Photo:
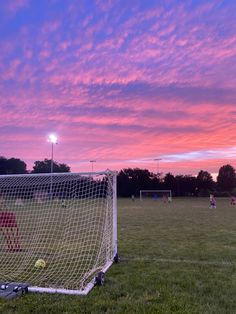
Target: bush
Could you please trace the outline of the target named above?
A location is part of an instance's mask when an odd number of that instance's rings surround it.
[[[200,189],[199,191],[199,195],[198,193],[199,197],[208,197],[212,192],[210,190],[206,189]]]
[[[231,193],[230,193],[227,191],[216,191],[214,194],[213,192],[214,196],[219,197],[230,197]]]

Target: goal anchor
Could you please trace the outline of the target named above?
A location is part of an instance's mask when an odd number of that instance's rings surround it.
[[[0,298],[7,299],[11,299],[25,294],[28,293],[28,284],[22,283],[11,282],[11,283],[0,282]]]

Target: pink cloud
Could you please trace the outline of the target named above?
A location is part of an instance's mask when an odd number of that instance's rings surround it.
[[[109,11],[113,6],[114,6],[115,2],[114,0],[108,0],[105,2],[102,0],[96,0],[96,4],[99,8],[101,10],[105,12]]]
[[[64,51],[64,50],[68,49],[68,48],[70,45],[71,44],[67,41],[63,41],[65,42],[61,42],[60,45],[60,50]]]
[[[43,50],[39,53],[39,57],[42,58],[46,58],[50,56],[51,54],[50,50],[45,49]]]
[[[5,8],[7,12],[13,15],[19,10],[23,8],[25,8],[29,6],[29,0],[12,0],[14,1],[10,0],[12,1],[7,1],[5,4]]]
[[[55,32],[60,27],[61,23],[59,20],[54,20],[44,23],[42,27],[41,28],[42,33],[46,35],[51,32]]]

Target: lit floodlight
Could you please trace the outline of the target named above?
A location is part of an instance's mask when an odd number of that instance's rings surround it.
[[[50,134],[48,139],[49,139],[50,142],[54,144],[57,144],[57,140],[58,140],[56,135],[54,134]]]

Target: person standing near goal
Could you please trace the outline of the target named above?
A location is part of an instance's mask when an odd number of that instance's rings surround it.
[[[19,230],[17,222],[16,214],[8,209],[3,198],[0,195],[0,235],[2,234],[5,239],[6,249],[7,252],[20,252],[21,248],[19,238]]]
[[[231,200],[230,205],[236,205],[236,197],[235,196],[231,196]]]
[[[210,194],[210,209],[216,209],[216,200],[213,194]]]
[[[166,194],[163,194],[162,199],[163,203],[167,203],[168,202],[168,198]]]

